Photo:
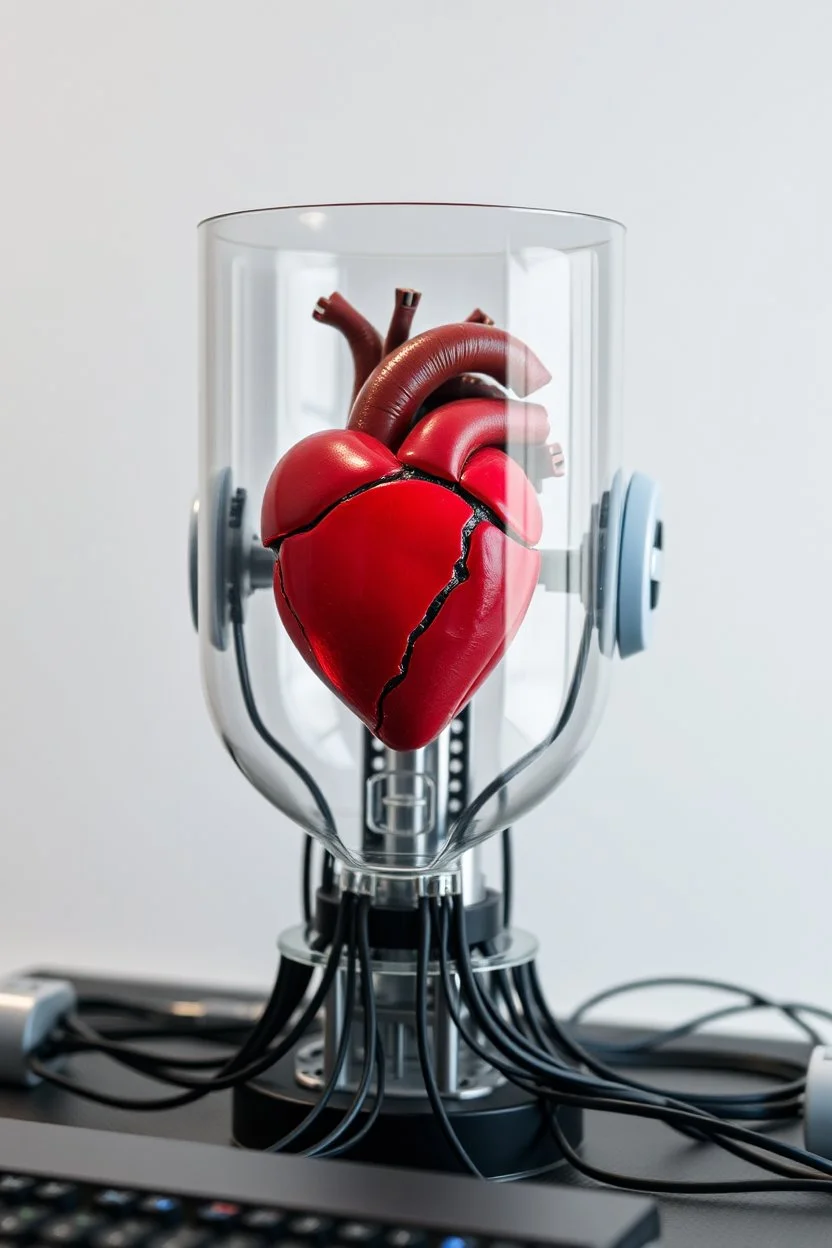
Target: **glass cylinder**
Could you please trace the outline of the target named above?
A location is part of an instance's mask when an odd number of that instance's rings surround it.
[[[201,392],[198,551],[198,611],[203,682],[214,723],[240,770],[270,802],[352,868],[412,877],[447,869],[471,847],[529,812],[561,781],[585,750],[602,710],[615,640],[611,607],[617,571],[610,534],[620,512],[620,417],[623,227],[606,219],[558,212],[468,205],[356,204],[277,208],[212,218],[200,224]]]

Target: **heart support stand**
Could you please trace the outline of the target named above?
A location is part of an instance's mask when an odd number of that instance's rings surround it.
[[[458,935],[451,931],[455,907],[463,907],[462,876],[468,896],[464,905],[465,967],[476,984],[476,1008],[497,1012],[506,1027],[518,1027],[518,1042],[540,1019],[524,1017],[524,1001],[515,988],[526,980],[537,947],[533,936],[503,925],[503,896],[485,889],[474,849],[460,873],[417,881],[343,871],[329,890],[319,888],[313,925],[283,932],[280,955],[299,967],[316,968],[327,976],[339,925],[357,932],[338,958],[324,1004],[322,1026],[317,1022],[267,1075],[235,1091],[233,1130],[239,1145],[264,1149],[297,1129],[318,1103],[327,1102],[317,1121],[317,1133],[336,1132],[358,1103],[369,1070],[373,1072],[368,1095],[360,1108],[348,1156],[366,1161],[398,1163],[421,1168],[460,1168],[460,1158],[449,1140],[447,1125],[482,1174],[520,1177],[548,1171],[561,1161],[545,1102],[507,1078],[490,1061],[489,1044],[470,1007],[470,988],[460,976]],[[581,1141],[581,1109],[560,1112],[560,1125],[575,1148]],[[369,975],[360,963],[358,927],[364,927],[370,954]],[[379,1055],[383,1067],[384,1097],[378,1102]],[[438,1093],[447,1123],[434,1105]],[[457,1023],[477,1045],[468,1046]]]
[[[527,1071],[516,1081],[494,1043],[494,1026],[522,1048],[526,1036],[545,1037],[551,1021],[534,974],[537,939],[509,925],[508,878],[502,892],[486,887],[479,846],[466,851],[455,870],[417,876],[400,871],[398,863],[432,861],[445,841],[449,824],[470,798],[471,716],[466,709],[427,748],[403,752],[388,749],[367,730],[363,735],[363,776],[355,777],[363,792],[364,854],[378,866],[372,873],[341,867],[325,854],[308,922],[283,932],[279,944],[286,991],[278,1007],[298,1031],[288,1052],[258,1079],[234,1089],[232,1134],[240,1146],[263,1150],[277,1144],[302,1151],[335,1137],[326,1154],[421,1168],[476,1169],[484,1175],[522,1177],[547,1172],[564,1161],[547,1102],[536,1094]],[[252,593],[271,585],[273,558],[252,532],[243,489],[233,490],[229,472],[221,476],[205,504],[207,527],[214,534],[212,584],[219,588],[208,612],[215,638],[223,641],[230,622],[243,616]],[[573,1148],[582,1138],[581,1109],[561,1107],[557,1126]],[[190,560],[193,619],[198,619],[198,527],[192,522]],[[316,985],[321,1007],[304,1023],[303,1007]]]
[[[461,1161],[452,1136],[481,1173],[491,1176],[529,1176],[553,1169],[562,1159],[545,1102],[497,1070],[477,1015],[482,1009],[498,1014],[504,1027],[516,1028],[518,1043],[542,1025],[540,1015],[525,1017],[535,1007],[525,989],[537,946],[530,934],[503,925],[503,896],[484,887],[476,850],[471,850],[461,872],[415,880],[342,871],[329,889],[319,888],[313,925],[285,931],[280,942],[282,959],[332,975],[323,1010],[323,1023],[301,1036],[291,1052],[261,1079],[234,1090],[234,1136],[241,1145],[262,1150],[296,1130],[318,1104],[326,1104],[315,1125],[320,1136],[337,1130],[359,1104],[354,1141],[344,1152],[357,1159],[427,1168],[460,1169]],[[581,1142],[581,1110],[571,1109],[560,1111],[560,1127],[574,1148]],[[352,924],[354,934],[334,961],[333,941]],[[360,948],[365,933],[370,952],[369,971],[361,965]],[[465,928],[465,951],[460,959],[459,927]],[[378,1102],[379,1067],[383,1067],[383,1098]],[[399,821],[405,808],[400,799],[395,808]],[[372,1075],[368,1096],[361,1089]]]
[[[613,657],[645,649],[658,596],[663,539],[658,487],[641,473],[626,477],[618,459],[623,229],[602,217],[472,205],[343,204],[234,213],[201,223],[200,505],[192,520],[191,588],[205,694],[224,744],[248,782],[309,838],[304,869],[304,923],[280,937],[281,964],[274,992],[234,1068],[234,1135],[240,1145],[518,1177],[581,1161],[582,1113],[598,1092],[585,1072],[602,1069],[548,1009],[535,971],[536,939],[510,925],[510,869],[499,893],[487,887],[479,851],[488,837],[500,835],[510,864],[510,829],[554,790],[586,750],[601,716]]]

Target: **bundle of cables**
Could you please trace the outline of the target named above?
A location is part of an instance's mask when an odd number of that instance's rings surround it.
[[[465,1171],[480,1174],[457,1137],[437,1083],[431,1041],[431,959],[439,965],[434,991],[441,991],[464,1043],[509,1081],[540,1099],[560,1149],[574,1169],[599,1182],[629,1190],[683,1194],[817,1191],[832,1194],[832,1163],[739,1123],[780,1123],[801,1116],[806,1062],[717,1047],[680,1051],[671,1046],[710,1024],[750,1011],[779,1010],[812,1045],[823,1040],[806,1019],[810,1014],[832,1022],[832,1013],[803,1003],[782,1003],[723,981],[671,978],[632,981],[590,998],[564,1023],[548,1007],[534,963],[482,976],[475,967],[461,897],[421,899],[416,974],[416,1040],[427,1095],[451,1149]],[[307,1118],[270,1148],[331,1157],[351,1152],[374,1127],[384,1099],[385,1069],[373,990],[368,929],[370,899],[345,892],[325,964],[313,990],[311,969],[284,959],[257,1024],[244,1026],[173,1018],[167,1011],[112,998],[82,998],[41,1051],[30,1059],[31,1069],[44,1080],[105,1106],[129,1111],[174,1109],[259,1077],[306,1036],[323,1006],[339,967],[347,968],[342,1039],[328,1081]],[[776,1177],[712,1182],[661,1181],[600,1169],[574,1148],[559,1127],[558,1111],[565,1106],[659,1121],[695,1141],[710,1143]],[[583,1022],[591,1009],[627,992],[660,987],[705,988],[736,995],[740,1000],[635,1040],[601,1040],[588,1034]],[[130,1099],[103,1093],[55,1070],[51,1062],[58,1054],[97,1052],[144,1076],[178,1090],[176,1094],[152,1099]],[[624,1071],[637,1066],[724,1070],[776,1081],[768,1091],[678,1094],[633,1078]],[[363,1064],[352,1099],[336,1128],[316,1139],[315,1126],[338,1088],[359,999],[363,1018]],[[506,911],[511,909],[511,835],[504,833]],[[162,1054],[146,1047],[155,1040],[190,1042],[185,1057],[175,1045]],[[195,1038],[219,1050],[211,1056],[192,1056]],[[304,863],[304,882],[310,880],[311,848]],[[331,866],[325,856],[320,875],[325,883]]]
[[[538,1098],[564,1157],[589,1179],[629,1190],[677,1194],[813,1191],[832,1195],[832,1162],[739,1124],[743,1122],[775,1123],[801,1116],[806,1062],[702,1048],[684,1054],[667,1046],[711,1024],[743,1012],[776,1009],[813,1045],[823,1041],[806,1017],[832,1020],[832,1014],[818,1007],[773,1001],[758,993],[717,981],[680,978],[633,981],[589,999],[564,1023],[548,1007],[533,963],[482,977],[475,969],[462,897],[420,899],[416,981],[415,1031],[425,1089],[448,1143],[463,1169],[479,1174],[457,1137],[437,1084],[430,1038],[431,990],[442,993],[463,1042],[507,1080]],[[109,1107],[131,1111],[174,1109],[258,1078],[294,1048],[317,1019],[340,968],[345,968],[345,1014],[340,1041],[326,1085],[304,1121],[270,1148],[331,1157],[352,1151],[374,1127],[385,1099],[385,1066],[374,996],[369,928],[370,899],[345,892],[316,987],[311,968],[282,958],[270,996],[254,1026],[176,1020],[166,1011],[122,1000],[83,998],[30,1061],[31,1070],[47,1082]],[[560,1128],[559,1110],[568,1107],[658,1121],[696,1142],[707,1142],[775,1177],[706,1182],[669,1182],[603,1170],[578,1153]],[[704,987],[731,993],[741,1000],[635,1041],[597,1041],[582,1026],[589,1010],[624,993],[649,987]],[[129,1099],[102,1093],[56,1071],[52,1062],[58,1055],[97,1052],[148,1078],[179,1091],[156,1099]],[[770,1091],[677,1095],[624,1073],[638,1066],[727,1070],[776,1080]],[[253,699],[241,624],[234,624],[235,651],[245,707],[259,736],[295,773],[334,833],[333,815],[315,780],[266,728]],[[336,1127],[319,1138],[320,1118],[336,1092],[346,1059],[359,996],[363,1023],[362,1067],[353,1096]],[[510,769],[515,775],[563,730],[579,684],[591,630],[587,627],[572,688],[551,735]],[[304,862],[303,905],[309,930],[312,923],[313,843],[308,839]],[[503,833],[504,920],[511,922],[511,833]],[[505,780],[504,772],[460,815],[470,817]],[[321,887],[332,889],[334,862],[326,852],[321,863]],[[201,1057],[191,1055],[194,1038],[210,1042],[215,1053]],[[176,1045],[158,1053],[148,1044],[189,1040],[187,1056]],[[431,976],[431,958],[440,974]]]
[[[463,1167],[472,1173],[478,1173],[456,1136],[435,1083],[428,1043],[427,984],[432,947],[437,949],[445,1001],[464,1042],[512,1083],[538,1097],[547,1106],[551,1129],[564,1156],[576,1170],[601,1183],[636,1191],[693,1194],[818,1191],[832,1194],[832,1161],[737,1124],[741,1121],[773,1122],[800,1116],[806,1064],[706,1048],[693,1055],[661,1051],[670,1041],[693,1033],[709,1022],[748,1010],[776,1008],[793,1021],[812,1043],[821,1039],[802,1016],[811,1012],[827,1019],[831,1016],[820,1008],[794,1004],[782,1005],[738,987],[711,981],[681,979],[638,981],[601,994],[582,1005],[567,1024],[557,1020],[547,1004],[533,962],[509,972],[497,972],[498,1003],[485,991],[472,961],[461,898],[421,900],[417,990],[417,1034],[426,1089],[446,1137]],[[696,1141],[713,1144],[777,1178],[705,1182],[661,1181],[600,1169],[574,1149],[559,1126],[558,1111],[567,1106],[658,1121]],[[630,1044],[599,1044],[580,1039],[579,1023],[590,1008],[621,993],[651,985],[706,986],[744,995],[745,1000]],[[779,1086],[768,1092],[679,1095],[628,1076],[615,1067],[618,1063],[727,1069],[779,1078]]]
[[[266,1072],[304,1038],[320,1013],[339,967],[346,963],[346,1008],[343,1032],[331,1079],[310,1113],[298,1127],[272,1144],[271,1151],[291,1150],[309,1155],[334,1157],[355,1147],[373,1127],[383,1104],[385,1080],[384,1057],[379,1037],[368,930],[369,899],[345,893],[325,963],[317,987],[307,995],[313,975],[312,969],[282,958],[274,986],[256,1024],[243,1028],[174,1019],[165,1011],[106,998],[80,998],[76,1009],[67,1014],[42,1048],[28,1059],[31,1071],[45,1081],[106,1107],[130,1111],[160,1111],[181,1108],[214,1093],[243,1084]],[[157,1098],[127,1098],[103,1093],[53,1069],[55,1057],[84,1052],[97,1052],[156,1082],[180,1089],[176,1094]],[[345,1061],[355,1013],[358,980],[364,1022],[363,1067],[353,1101],[335,1128],[323,1137],[310,1142],[310,1134],[332,1098]],[[187,1056],[181,1054],[181,1043],[162,1053],[149,1050],[146,1043],[156,1040],[189,1041]],[[193,1041],[197,1039],[226,1050],[213,1056],[193,1057]],[[90,1022],[104,1014],[121,1016],[116,1026]]]

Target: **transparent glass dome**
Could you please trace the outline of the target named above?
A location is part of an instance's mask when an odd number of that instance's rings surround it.
[[[604,703],[613,648],[618,543],[610,536],[620,514],[619,432],[623,228],[610,220],[566,213],[463,205],[367,204],[269,209],[213,218],[201,223],[201,419],[198,534],[198,606],[202,674],[212,718],[240,770],[269,801],[351,867],[413,876],[446,869],[467,849],[515,821],[541,801],[568,773],[591,739]]]

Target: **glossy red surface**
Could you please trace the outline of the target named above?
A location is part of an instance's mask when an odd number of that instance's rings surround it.
[[[422,419],[402,442],[397,455],[402,463],[419,468],[450,481],[459,480],[466,462],[475,451],[489,446],[500,447],[510,442],[545,443],[549,430],[548,416],[543,406],[504,399],[473,398],[451,403],[438,408]]]
[[[347,301],[337,291],[330,296],[320,299],[313,313],[313,318],[322,324],[331,325],[344,335],[353,357],[354,375],[353,399],[357,396],[363,384],[382,359],[383,345],[378,331]]]
[[[336,504],[348,493],[401,470],[401,465],[387,448],[367,435],[346,431],[326,431],[310,435],[299,442],[283,456],[271,474],[262,502],[260,536],[264,545],[270,546],[286,534],[312,523],[330,507]]]
[[[533,547],[542,536],[543,518],[537,495],[522,467],[502,451],[492,448],[487,448],[471,456],[461,477],[461,484],[468,493],[486,505],[505,525],[513,535]]]
[[[483,373],[523,398],[548,383],[552,376],[534,353],[516,338],[489,325],[465,322],[431,329],[404,343],[377,366],[361,388],[353,405],[348,428],[370,434],[395,450],[401,442],[419,408],[440,385],[467,373]]]
[[[302,654],[371,729],[375,729],[383,687],[397,674],[412,631],[418,626],[436,596],[450,580],[462,549],[462,530],[473,511],[460,497],[440,486],[421,481],[398,481],[378,486],[338,505],[312,530],[285,539],[278,556],[283,592],[277,595],[278,609],[292,636],[300,623],[306,643]]]
[[[384,347],[391,352],[372,368],[353,405],[348,430],[311,434],[283,456],[270,477],[261,508],[261,539],[277,551],[274,585],[277,608],[286,631],[310,667],[381,740],[396,750],[417,749],[435,738],[464,706],[500,660],[522,622],[538,581],[542,516],[534,488],[520,465],[501,449],[508,442],[543,447],[550,431],[545,408],[506,398],[481,373],[525,396],[550,379],[545,367],[521,342],[479,320],[437,328],[408,341],[414,292],[400,290]],[[353,349],[357,382],[379,347],[374,331],[336,294],[318,305],[317,317],[340,328]],[[443,393],[457,400],[432,407],[431,398]]]
[[[469,578],[452,590],[436,619],[415,642],[407,676],[384,700],[382,721],[378,735],[391,749],[412,749],[414,740],[423,744],[434,739],[464,707],[505,652],[525,614],[538,580],[540,555],[517,544],[488,522],[481,522],[474,531],[468,560]]]

